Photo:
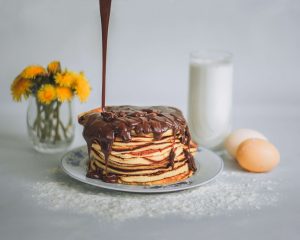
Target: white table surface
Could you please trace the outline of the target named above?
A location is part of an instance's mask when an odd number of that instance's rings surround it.
[[[299,145],[300,125],[300,116],[299,105],[293,106],[250,106],[242,108],[235,108],[234,117],[234,127],[250,127],[262,131],[279,149],[281,153],[281,162],[278,168],[269,174],[269,178],[278,180],[279,201],[276,207],[266,207],[247,214],[242,210],[230,216],[226,214],[212,217],[203,217],[196,220],[189,220],[179,217],[167,217],[158,219],[152,218],[140,218],[117,223],[111,223],[96,220],[93,216],[81,215],[68,211],[52,211],[38,205],[36,201],[24,187],[24,183],[31,184],[44,179],[50,174],[48,170],[58,165],[62,154],[52,155],[43,155],[32,150],[26,134],[25,119],[25,109],[9,109],[4,107],[1,118],[0,133],[0,239],[31,239],[106,239],[161,239],[184,239],[191,237],[198,239],[299,239],[300,229],[300,177],[299,173],[300,163],[300,149]],[[73,147],[84,144],[79,125],[76,130],[76,137]]]

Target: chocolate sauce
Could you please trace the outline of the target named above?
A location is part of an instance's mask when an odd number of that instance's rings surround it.
[[[111,0],[99,0],[100,10],[101,21],[102,33],[102,105],[102,109],[103,111],[105,107],[106,91],[106,69],[107,49],[107,45],[108,31],[110,15],[111,5]]]
[[[186,122],[180,110],[170,107],[158,106],[146,108],[144,107],[122,106],[109,106],[105,108],[105,112],[93,112],[80,117],[79,122],[84,126],[83,135],[87,143],[89,155],[90,153],[92,144],[95,143],[99,144],[105,157],[105,164],[106,168],[105,173],[101,172],[94,173],[105,181],[110,181],[107,169],[109,156],[111,152],[113,143],[116,137],[122,139],[122,141],[127,142],[131,141],[133,132],[138,136],[142,136],[146,134],[152,133],[155,140],[160,140],[165,132],[169,130],[173,130],[174,143],[176,137],[184,144],[189,147],[191,138]],[[188,160],[188,164],[191,170],[195,170],[196,169],[193,157],[188,151],[184,151],[185,156]],[[173,148],[170,153],[169,158],[169,166],[174,167],[175,150],[173,143]],[[115,181],[114,176],[112,176],[114,182]],[[103,177],[105,175],[108,177]]]
[[[87,143],[89,156],[91,151],[91,147],[94,142],[101,146],[101,150],[104,155],[105,165],[105,169],[103,170],[96,166],[96,171],[87,173],[87,177],[99,179],[108,182],[117,182],[118,175],[108,172],[108,166],[109,156],[111,152],[113,143],[116,137],[120,138],[125,142],[131,141],[133,132],[138,136],[142,136],[146,134],[152,133],[155,140],[160,140],[165,132],[169,130],[173,130],[173,142],[169,157],[169,164],[166,166],[174,169],[175,149],[175,141],[177,136],[182,143],[189,147],[191,138],[189,132],[186,122],[179,110],[175,108],[159,106],[146,108],[129,106],[107,107],[105,102],[106,94],[106,71],[107,49],[107,45],[109,22],[111,6],[111,0],[99,0],[102,32],[102,101],[101,106],[102,112],[95,112],[84,115],[79,119],[79,123],[84,126],[83,135]],[[185,156],[188,160],[188,165],[191,170],[195,170],[195,164],[192,156],[189,151],[184,151]]]
[[[185,158],[187,159],[188,165],[190,170],[195,171],[197,170],[197,168],[193,157],[189,151],[185,149],[183,150],[184,152]]]
[[[100,179],[106,182],[113,183],[117,183],[118,181],[118,176],[116,174],[108,173],[104,173],[103,170],[98,167],[97,166],[96,171],[92,172],[87,172],[86,176],[89,178],[98,179]]]
[[[173,170],[174,168],[174,162],[176,155],[175,156],[175,151],[174,147],[173,147],[170,152],[169,157],[169,162],[168,166],[172,167]]]

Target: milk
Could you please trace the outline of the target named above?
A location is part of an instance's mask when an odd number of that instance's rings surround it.
[[[201,55],[192,55],[190,65],[189,87],[188,110],[188,117],[189,127],[192,135],[192,139],[196,141],[201,146],[216,150],[222,149],[223,141],[231,129],[232,90],[233,78],[233,65],[231,59],[231,55],[225,54],[214,53],[205,58]]]

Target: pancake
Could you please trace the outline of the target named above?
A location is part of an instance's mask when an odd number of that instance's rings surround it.
[[[89,160],[87,164],[87,177],[101,180],[106,182],[136,185],[160,185],[169,184],[184,180],[194,174],[196,168],[193,156],[196,151],[197,145],[191,140],[189,130],[181,111],[175,108],[162,106],[148,107],[122,106],[105,107],[105,112],[98,109],[82,114],[79,118],[79,123],[84,126],[83,135],[87,143],[89,155]]]

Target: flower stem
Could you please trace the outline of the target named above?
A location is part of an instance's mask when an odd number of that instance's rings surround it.
[[[62,131],[63,129],[64,138],[67,139],[68,138],[67,134],[67,130],[64,126],[62,122],[63,121],[59,121],[59,123],[61,127]]]
[[[55,145],[56,141],[62,140],[61,139],[59,132],[60,115],[59,112],[61,103],[57,101],[56,106],[55,112],[56,114],[56,120],[55,133],[54,143]]]

